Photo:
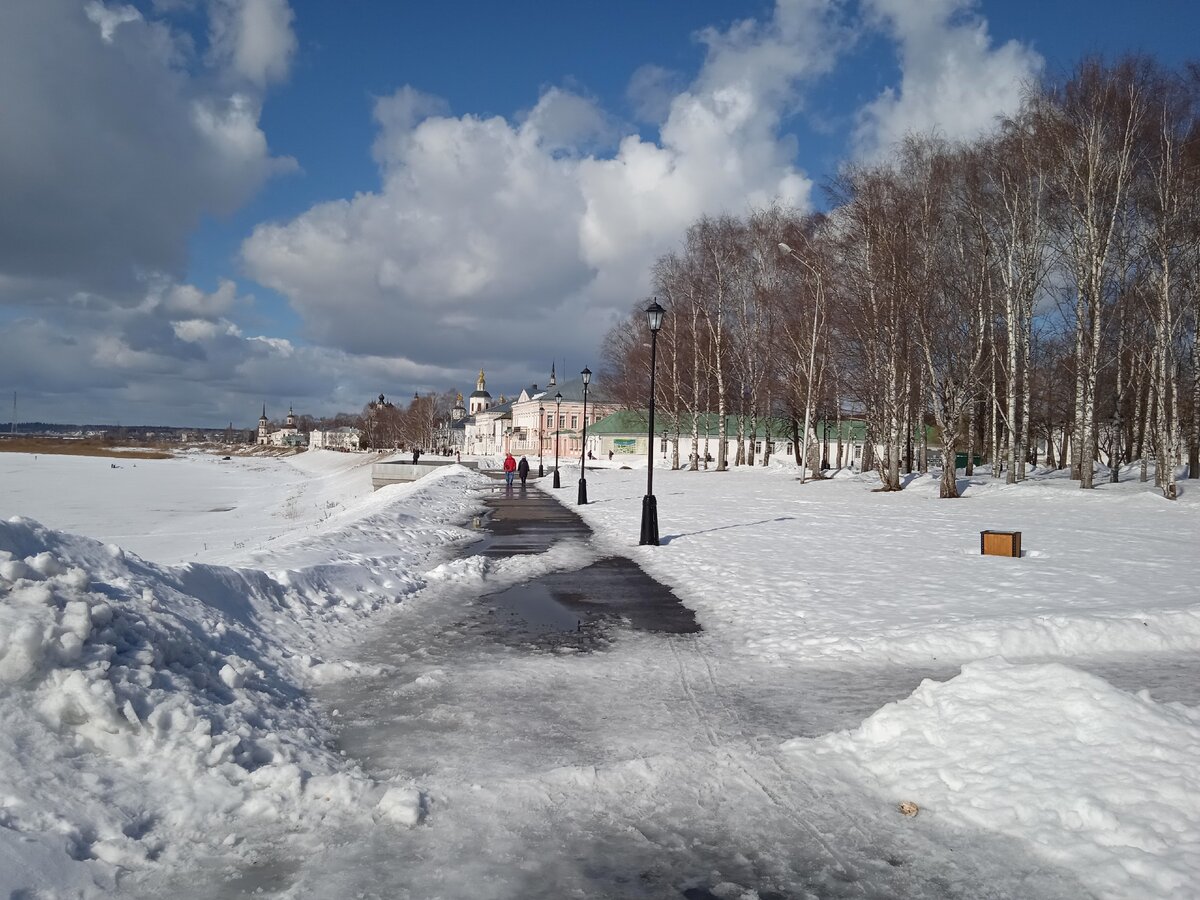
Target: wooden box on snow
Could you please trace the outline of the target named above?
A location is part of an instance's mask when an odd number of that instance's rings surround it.
[[[995,555],[1009,557],[1021,557],[1021,531],[1002,531],[986,530],[981,532],[981,555]]]

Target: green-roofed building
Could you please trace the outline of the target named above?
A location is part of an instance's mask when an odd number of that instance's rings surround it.
[[[648,454],[647,414],[645,410],[623,410],[611,414],[589,427],[588,444],[595,457],[619,462],[622,457],[643,460]],[[864,420],[847,418],[840,421],[815,421],[810,430],[810,461],[814,468],[861,467],[867,427]],[[694,417],[695,431],[698,435],[697,447],[693,447],[693,417],[685,414],[677,424],[675,418],[656,411],[655,458],[665,461],[671,458],[673,441],[678,434],[680,464],[685,465],[694,451],[701,460],[706,453],[711,459],[717,458],[720,418],[716,413],[704,413]],[[761,460],[769,442],[771,455],[795,459],[799,427],[786,418],[755,421],[754,459]],[[737,416],[726,416],[727,457],[731,464],[736,459],[738,424]]]

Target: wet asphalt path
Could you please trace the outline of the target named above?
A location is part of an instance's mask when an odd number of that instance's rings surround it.
[[[566,634],[592,635],[608,627],[619,626],[646,632],[682,634],[701,631],[693,613],[671,591],[647,575],[628,558],[612,555],[576,571],[552,573],[482,598],[482,603],[491,609],[502,628],[522,637],[541,635],[561,642]],[[542,553],[559,541],[574,539],[586,541],[592,532],[574,511],[536,488],[515,486],[511,489],[500,486],[484,500],[488,511],[482,523],[487,533],[482,541],[469,547],[466,552],[491,558]]]

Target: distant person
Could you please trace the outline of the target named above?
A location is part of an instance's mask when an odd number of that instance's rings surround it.
[[[614,455],[614,451],[610,449],[608,453],[608,457],[609,461],[612,461]]]
[[[506,484],[510,487],[513,485],[514,477],[516,471],[517,465],[516,461],[511,452],[507,452],[503,465],[503,469],[505,473]]]
[[[461,455],[459,451],[456,451],[455,455],[456,457],[456,462],[460,463],[461,461]]]
[[[525,486],[528,475],[530,470],[530,466],[525,456],[522,456],[517,467],[518,472],[521,480],[522,486]]]
[[[594,456],[592,451],[589,449],[587,453],[587,458],[590,460],[594,460]]]
[[[419,449],[414,448],[412,452],[412,462],[415,466],[417,464],[421,453]]]

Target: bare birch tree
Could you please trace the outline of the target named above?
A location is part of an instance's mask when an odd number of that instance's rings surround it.
[[[1072,474],[1084,489],[1093,487],[1093,469],[1096,458],[1096,390],[1110,278],[1110,254],[1116,229],[1120,224],[1134,179],[1137,141],[1145,123],[1147,102],[1144,65],[1138,60],[1126,59],[1112,68],[1095,59],[1082,62],[1070,80],[1058,90],[1047,92],[1036,107],[1038,126],[1052,164],[1050,182],[1054,186],[1060,214],[1058,227],[1064,264],[1074,291],[1074,317],[1076,374],[1072,452]]]

